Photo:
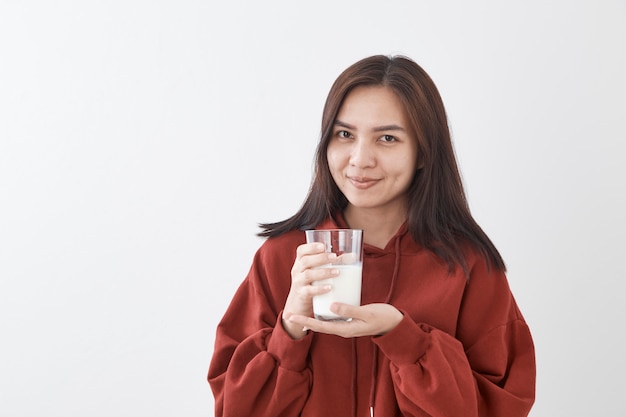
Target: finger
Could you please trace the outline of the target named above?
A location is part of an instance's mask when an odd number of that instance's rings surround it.
[[[300,326],[304,329],[310,330],[319,333],[331,334],[346,338],[359,336],[363,334],[362,328],[363,326],[362,322],[348,321],[323,321],[308,317],[296,315],[290,316],[289,321]]]
[[[344,324],[349,324],[345,321],[324,321],[320,320],[310,317],[299,315],[294,314],[294,315],[289,316],[288,320],[293,323],[314,331],[324,333],[335,333],[336,328]]]
[[[292,314],[285,319],[292,323],[303,327],[303,331],[304,329],[308,330],[312,330],[310,326],[317,327],[316,324],[317,320],[310,317],[300,315]]]
[[[296,250],[296,255],[299,257],[314,254],[321,253],[325,251],[325,247],[323,243],[315,242],[317,243],[309,243],[303,244],[298,246]]]
[[[318,268],[307,270],[304,274],[305,278],[304,279],[307,285],[310,284],[316,285],[327,284],[331,284],[333,281],[322,282],[325,280],[329,280],[339,276],[339,270],[335,268]]]
[[[334,253],[330,253],[322,252],[320,253],[306,255],[300,258],[300,263],[304,269],[314,268],[330,264],[337,262],[337,255]]]
[[[330,310],[334,313],[342,317],[348,317],[353,319],[357,319],[361,320],[364,319],[362,309],[361,307],[343,303],[337,302],[333,302],[330,307]]]
[[[317,285],[307,285],[302,287],[301,290],[309,299],[315,296],[324,294],[330,292],[332,289],[332,285],[327,283],[321,283]]]

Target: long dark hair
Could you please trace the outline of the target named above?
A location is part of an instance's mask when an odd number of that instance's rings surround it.
[[[330,90],[323,110],[320,141],[316,150],[314,175],[309,192],[302,206],[294,216],[280,222],[259,224],[263,230],[258,236],[273,237],[295,229],[312,229],[337,211],[345,209],[348,202],[335,183],[330,173],[327,156],[327,150],[336,116],[347,94],[357,86],[385,86],[392,89],[403,103],[417,140],[419,163],[408,191],[408,230],[414,240],[443,259],[452,271],[457,264],[467,273],[468,267],[464,252],[465,245],[469,244],[477,248],[489,264],[499,270],[505,271],[504,261],[495,246],[473,218],[469,209],[456,161],[445,110],[440,94],[430,76],[417,64],[407,57],[376,55],[361,60],[348,67],[335,81]]]

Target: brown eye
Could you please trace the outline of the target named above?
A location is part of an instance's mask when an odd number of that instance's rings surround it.
[[[383,135],[380,140],[386,143],[391,143],[397,141],[397,140],[394,136],[390,135]]]

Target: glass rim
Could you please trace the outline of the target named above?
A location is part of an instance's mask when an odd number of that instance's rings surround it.
[[[305,229],[304,232],[363,232],[363,229],[351,228],[334,228],[330,229]]]

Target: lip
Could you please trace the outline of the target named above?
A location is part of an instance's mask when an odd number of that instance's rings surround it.
[[[378,183],[378,179],[364,177],[348,176],[347,178],[354,187],[362,190],[370,188]]]

